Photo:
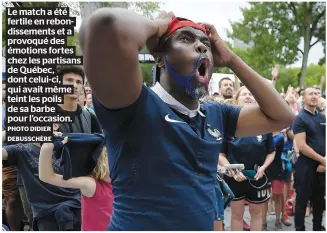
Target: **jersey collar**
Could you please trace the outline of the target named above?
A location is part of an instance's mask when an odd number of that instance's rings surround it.
[[[199,112],[200,116],[205,117],[205,116],[200,110],[200,103],[198,103],[198,105],[197,109],[193,110],[188,109],[188,108],[179,102],[174,98],[163,88],[159,82],[157,82],[154,87],[151,88],[162,100],[172,108],[184,115],[185,115],[191,118],[195,117]]]

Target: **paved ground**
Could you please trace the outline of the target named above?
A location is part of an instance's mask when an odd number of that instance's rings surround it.
[[[275,231],[274,226],[275,228],[275,215],[267,215],[268,231]],[[230,212],[230,208],[227,208],[225,211],[225,222],[224,220],[226,230],[230,230],[230,218],[231,214]],[[312,214],[310,217],[306,217],[305,219],[306,225],[306,231],[312,231]],[[294,217],[290,217],[291,223],[292,221],[292,226],[288,227],[287,227],[283,225],[283,231],[295,231],[294,224]],[[247,205],[245,208],[244,218],[248,224],[249,222],[250,224],[250,217]],[[325,214],[324,212],[323,223],[324,226],[326,222]]]

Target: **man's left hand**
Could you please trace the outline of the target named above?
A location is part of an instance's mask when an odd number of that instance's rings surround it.
[[[218,67],[228,67],[234,58],[235,57],[235,53],[231,50],[221,38],[218,34],[214,26],[210,24],[204,23],[199,23],[206,27],[206,31],[211,43],[211,47],[214,61],[214,65]]]

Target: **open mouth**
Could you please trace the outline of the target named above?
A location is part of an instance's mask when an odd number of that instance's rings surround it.
[[[196,74],[197,80],[202,83],[208,83],[209,81],[208,74],[209,60],[206,58],[201,58],[198,64],[198,68]]]

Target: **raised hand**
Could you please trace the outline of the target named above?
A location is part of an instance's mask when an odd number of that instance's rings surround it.
[[[216,67],[229,67],[229,66],[231,62],[234,58],[235,57],[235,53],[231,50],[221,38],[218,34],[214,26],[210,24],[204,23],[199,23],[206,27],[207,34],[209,38],[211,43],[211,47],[213,55],[214,63]]]
[[[175,17],[173,13],[171,12],[168,13],[164,11],[161,11],[158,16],[154,21],[154,22],[158,28],[157,34],[149,39],[146,44],[148,49],[151,54],[155,54],[156,51],[158,46],[159,40],[166,32],[168,29],[169,24],[174,17]]]
[[[277,81],[279,73],[279,65],[278,64],[276,65],[275,66],[272,70],[272,79],[276,81]]]

